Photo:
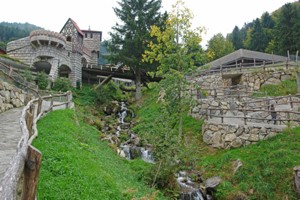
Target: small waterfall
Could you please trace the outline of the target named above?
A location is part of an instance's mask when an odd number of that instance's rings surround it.
[[[124,152],[120,154],[123,155],[121,154],[125,155],[122,157],[124,157],[128,160],[131,160],[130,146],[126,145],[121,145],[120,147],[122,152]]]
[[[177,174],[177,181],[181,189],[180,198],[180,200],[204,200],[203,194],[201,192],[199,188],[196,183],[192,182],[190,177],[187,176],[186,172],[179,172],[179,174]]]
[[[155,163],[152,153],[150,149],[147,149],[142,147],[140,150],[141,154],[142,161],[143,160],[146,162],[151,163]]]
[[[117,137],[120,137],[120,134],[121,128],[119,124],[117,127],[117,129],[116,133],[115,133]]]

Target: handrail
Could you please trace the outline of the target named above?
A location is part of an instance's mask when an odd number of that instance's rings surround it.
[[[218,73],[223,74],[223,73],[227,73],[232,71],[239,72],[237,71],[241,72],[245,70],[254,69],[261,69],[265,70],[268,68],[284,67],[283,66],[284,64],[286,69],[288,69],[290,67],[298,67],[298,65],[290,62],[280,62],[276,63],[268,62],[264,62],[263,65],[254,65],[254,63],[245,63],[237,65],[224,65],[219,66],[219,69],[212,69],[200,70],[193,76],[203,76],[210,75]]]
[[[37,98],[30,101],[24,108],[21,115],[20,124],[22,136],[18,144],[16,153],[13,158],[8,169],[5,174],[0,184],[0,199],[10,199],[14,200],[17,199],[17,194],[18,184],[20,180],[21,174],[25,174],[24,179],[22,195],[22,200],[29,199],[34,199],[36,191],[37,185],[37,174],[32,174],[33,169],[38,168],[37,171],[39,171],[39,167],[37,161],[38,160],[40,161],[41,154],[38,150],[31,146],[33,140],[37,137],[38,133],[37,126],[37,121],[43,116],[58,106],[66,105],[65,108],[71,108],[72,100],[72,92],[66,92],[66,93]],[[66,101],[60,103],[56,103],[53,99],[58,97],[66,97]],[[42,108],[43,102],[50,99],[50,106],[45,109]],[[31,160],[32,156],[30,153],[34,152],[35,159]]]
[[[32,87],[35,85],[28,82],[21,76],[16,72],[15,72],[13,68],[1,62],[0,63],[0,69],[4,74],[8,76],[14,81],[26,88],[32,91],[38,95],[36,96],[39,96],[39,92],[35,89]]]

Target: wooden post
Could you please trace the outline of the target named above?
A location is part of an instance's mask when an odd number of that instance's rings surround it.
[[[42,103],[43,101],[41,97],[38,99],[38,105],[37,112],[37,116],[41,113],[42,109]]]
[[[34,105],[31,105],[27,111],[26,112],[26,125],[29,133],[29,137],[33,136],[32,135],[32,132],[34,116]]]
[[[50,111],[53,111],[54,99],[52,96],[50,106]]]
[[[9,76],[11,76],[13,71],[12,67],[10,65],[9,67]]]
[[[247,113],[246,108],[247,110],[247,105],[245,101],[244,106],[243,112],[244,116],[244,125],[247,125],[247,116],[246,118]]]
[[[221,64],[220,68],[221,72],[221,76],[223,76],[223,66]]]
[[[289,99],[291,108],[293,109],[293,106],[292,97],[293,96],[289,95]]]
[[[22,200],[34,200],[36,196],[36,192],[38,181],[41,159],[42,155],[40,151],[33,147],[34,146],[29,145],[28,147],[27,156],[25,161],[24,172],[24,184],[23,189]]]
[[[218,97],[217,96],[217,92],[215,87],[214,89],[214,98]]]
[[[298,60],[298,56],[299,52],[297,49],[296,54],[296,65],[299,66]]]
[[[221,123],[224,123],[223,108],[222,107],[220,111],[221,117]]]

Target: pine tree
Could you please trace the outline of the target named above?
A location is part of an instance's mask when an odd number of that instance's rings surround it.
[[[136,100],[140,99],[141,95],[141,76],[142,70],[150,70],[148,64],[142,62],[142,55],[147,48],[147,44],[151,39],[150,34],[150,30],[152,25],[156,25],[160,26],[164,18],[162,14],[159,11],[161,7],[161,0],[122,0],[118,2],[119,6],[118,8],[114,8],[114,12],[121,21],[121,24],[117,23],[113,28],[112,26],[113,32],[110,33],[111,41],[109,45],[108,45],[111,55],[109,59],[116,63],[122,63],[126,65],[131,68],[135,75],[136,81]]]

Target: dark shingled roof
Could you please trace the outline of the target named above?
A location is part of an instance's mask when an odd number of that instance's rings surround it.
[[[207,64],[208,65],[213,69],[220,67],[222,64],[223,66],[226,65],[231,64],[236,62],[236,60],[239,61],[243,59],[261,61],[270,62],[274,61],[274,63],[281,62],[285,62],[287,58],[287,57],[269,54],[255,51],[252,51],[244,49],[240,49],[236,51],[231,53],[212,62]]]

